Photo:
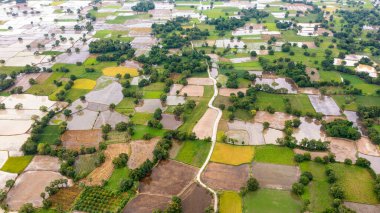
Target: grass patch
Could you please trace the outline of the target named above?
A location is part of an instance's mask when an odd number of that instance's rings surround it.
[[[64,52],[56,51],[44,51],[40,54],[44,55],[48,55],[55,56],[62,54]]]
[[[56,144],[57,140],[61,139],[60,138],[61,133],[59,132],[61,131],[59,126],[57,125],[49,125],[45,127],[40,135],[40,137],[38,141],[41,143],[43,143],[47,144],[52,145]]]
[[[303,94],[292,95],[290,94],[274,94],[262,92],[258,92],[257,94],[257,98],[256,105],[258,106],[260,110],[264,110],[269,106],[273,107],[276,110],[274,111],[285,112],[285,108],[284,99],[288,98],[293,108],[301,111],[303,115],[307,113],[308,112],[315,113],[315,111],[307,95]]]
[[[273,213],[294,212],[300,212],[302,207],[301,202],[297,200],[292,196],[291,192],[287,191],[271,189],[259,189],[258,191],[252,192],[247,193],[243,198],[243,212],[246,213],[256,212],[265,213]]]
[[[49,199],[52,203],[52,208],[58,208],[58,207],[65,211],[69,211],[71,209],[72,205],[74,202],[76,197],[81,193],[82,189],[78,186],[74,185],[75,186],[65,188],[61,188],[57,193],[53,195],[48,197],[48,201]],[[56,211],[51,210],[54,212]]]
[[[332,169],[336,172],[338,181],[336,182],[342,187],[345,196],[345,200],[352,202],[371,204],[375,204],[379,203],[374,192],[374,185],[375,183],[373,178],[367,169],[360,167],[352,165],[348,165],[335,163],[330,165]]]
[[[163,137],[165,130],[161,129],[152,128],[147,126],[141,125],[136,125],[134,128],[134,134],[132,135],[132,139],[135,140],[143,139],[144,134],[149,133],[151,136],[156,137]]]
[[[211,157],[211,161],[219,163],[227,164],[232,165],[239,165],[252,162],[254,156],[255,150],[256,149],[252,146],[240,146],[222,143],[217,143],[214,149],[213,153]]]
[[[175,158],[175,160],[188,164],[198,167],[201,167],[205,160],[209,152],[212,143],[200,140],[196,140],[194,141],[184,141],[182,146],[177,155]]]
[[[313,162],[304,162],[300,164],[300,166],[302,173],[307,171],[313,173],[313,180],[306,188],[305,194],[301,196],[304,200],[309,199],[310,203],[309,207],[312,212],[322,212],[326,209],[330,207],[333,201],[333,199],[329,193],[330,184],[327,182],[327,178],[325,174],[325,165]]]
[[[15,173],[19,174],[24,171],[24,170],[28,165],[30,163],[34,156],[28,155],[27,156],[11,157],[8,158],[8,159],[1,169],[1,170],[6,172]]]
[[[79,155],[75,162],[75,164],[74,166],[76,174],[78,174],[79,177],[84,177],[86,176],[93,171],[96,167],[96,162],[98,157],[97,154],[87,154],[85,155]]]
[[[294,154],[291,148],[274,145],[263,145],[261,146],[256,146],[256,151],[254,160],[255,162],[270,163],[276,164],[291,165],[295,165],[294,158]]]
[[[357,76],[344,73],[341,73],[341,77],[342,76],[344,80],[346,80],[350,81],[351,85],[355,88],[362,90],[363,93],[368,95],[372,95],[376,94],[376,90],[380,90],[380,86],[373,84],[369,84],[365,82],[365,81],[358,77]]]
[[[221,193],[220,198],[220,202],[219,207],[220,213],[241,213],[242,211],[242,199],[238,192],[231,191],[225,191]]]
[[[111,191],[118,192],[121,180],[124,179],[126,179],[129,175],[130,171],[129,168],[125,167],[123,168],[114,169],[114,170],[111,177],[108,180],[105,186],[105,188]]]
[[[124,98],[116,107],[116,111],[125,115],[128,115],[134,113],[135,103],[133,98]]]
[[[10,66],[1,66],[0,64],[0,74],[6,74],[8,75],[12,73],[13,72],[17,72],[23,69],[23,67],[14,66],[16,67]]]
[[[181,131],[188,132],[186,133],[191,133],[193,129],[193,128],[207,110],[208,108],[208,103],[214,92],[213,90],[213,86],[204,86],[204,92],[203,97],[198,98],[190,97],[187,98],[192,99],[199,103],[197,105],[192,111],[186,112],[184,114],[184,118],[183,120],[185,121],[181,127],[178,129]]]
[[[319,72],[318,70],[320,77],[320,81],[324,81],[329,82],[333,81],[336,82],[341,82],[342,80],[341,81],[341,76],[339,72],[328,71],[324,71],[320,70]]]
[[[338,95],[334,95],[333,98],[340,108],[343,109],[343,108],[346,110],[357,111],[359,105],[360,106],[380,106],[380,96],[352,96]]]
[[[135,124],[144,125],[150,120],[153,118],[153,114],[150,113],[136,112],[131,119],[131,121]]]

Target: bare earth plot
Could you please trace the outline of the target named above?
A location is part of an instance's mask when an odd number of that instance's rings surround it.
[[[186,101],[184,97],[183,96],[169,95],[171,96],[167,96],[166,104],[170,106],[175,106],[179,104],[184,104]]]
[[[171,87],[170,92],[169,90],[169,95],[172,96],[178,95],[177,94],[176,92],[178,91],[182,91],[181,90],[184,86],[180,84],[173,84]]]
[[[198,170],[199,169],[176,161],[170,160],[166,161],[161,161],[157,166],[153,168],[151,175],[145,178],[140,182],[139,189],[140,193],[149,194],[157,194],[170,196],[179,194],[183,189],[191,183],[195,176]]]
[[[34,109],[38,110],[41,106],[45,106],[49,108],[53,106],[56,102],[48,100],[48,96],[38,96],[27,94],[18,94],[16,95],[12,95],[5,98],[5,99],[1,102],[5,104],[6,108],[14,108],[14,106],[20,103],[23,105],[23,109]]]
[[[325,115],[340,115],[340,109],[333,99],[331,97],[327,96],[312,95],[308,95],[309,98],[316,112],[319,112]]]
[[[322,125],[318,122],[314,120],[306,119],[308,118],[301,117],[300,120],[301,120],[301,124],[298,128],[294,129],[294,131],[293,136],[299,141],[300,141],[304,138],[319,140],[324,140],[325,136],[323,132],[321,131],[321,127]]]
[[[86,100],[89,102],[99,103],[101,104],[110,105],[111,103],[118,104],[123,98],[122,90],[122,86],[118,83],[114,82],[102,89],[98,90],[92,91],[86,95]]]
[[[181,126],[183,122],[181,120],[177,120],[174,115],[170,114],[162,114],[161,124],[162,124],[164,129],[174,130]]]
[[[23,91],[25,91],[31,87],[30,83],[29,82],[30,79],[35,79],[35,80],[42,74],[40,73],[30,73],[28,74],[24,74],[20,77],[17,78],[15,85],[10,88],[9,90],[16,87],[23,87]]]
[[[204,92],[204,88],[203,86],[195,85],[186,85],[188,86],[184,86],[181,90],[179,94],[182,96],[185,94],[187,94],[187,96],[192,97],[202,97]]]
[[[376,213],[380,212],[380,205],[373,205],[357,203],[349,202],[344,202],[344,205],[358,213]]]
[[[366,155],[375,156],[379,157],[380,155],[380,151],[379,147],[371,142],[368,137],[362,136],[357,142],[356,140],[356,144],[358,151],[359,152]]]
[[[0,189],[5,189],[6,187],[6,181],[9,180],[15,180],[17,176],[17,174],[13,173],[6,172],[2,171],[0,171]]]
[[[148,159],[152,160],[153,159],[153,155],[152,153],[156,145],[159,140],[159,138],[154,138],[150,140],[137,140],[133,141],[130,143],[131,149],[131,154],[128,161],[128,166],[130,169],[134,169],[138,167]]]
[[[259,123],[253,123],[236,120],[232,122],[228,122],[228,126],[229,130],[242,130],[247,132],[249,136],[249,139],[250,140],[246,141],[246,145],[264,145],[265,143],[264,138],[262,133],[263,129],[263,125]]]
[[[254,118],[254,122],[265,123],[263,122],[268,122],[270,123],[270,127],[281,130],[285,127],[285,121],[288,120],[292,120],[294,117],[291,115],[281,112],[276,112],[273,114],[270,113],[265,111],[257,111],[257,112]]]
[[[113,129],[117,123],[122,122],[128,122],[129,120],[129,118],[115,111],[112,111],[108,110],[100,113],[95,122],[93,128],[98,129],[100,129],[102,125],[109,124],[110,124]]]
[[[205,170],[202,174],[201,178],[207,185],[213,189],[218,190],[230,190],[239,191],[241,187],[245,185],[249,177],[249,165],[245,164],[237,166],[234,166],[210,162]]]
[[[71,115],[67,120],[67,129],[72,130],[85,130],[92,129],[95,122],[98,116],[98,112],[88,110],[84,109],[86,110],[83,110]]]
[[[282,131],[275,129],[269,128],[265,130],[263,130],[263,132],[264,140],[266,144],[272,144],[277,145],[277,139],[285,137],[283,131]]]
[[[213,85],[213,81],[209,78],[187,78],[187,81],[189,85],[201,85],[199,86]]]
[[[20,150],[22,146],[30,135],[31,134],[19,134],[21,135],[4,136],[0,136],[0,150],[3,150],[8,151],[10,156],[17,156],[21,154],[22,153]]]
[[[278,189],[283,189],[290,190],[293,183],[297,182],[300,175],[300,171],[298,167],[294,166],[283,165],[263,163],[253,163],[252,171],[253,175],[258,181],[261,187],[267,188]]]
[[[218,95],[219,93],[219,95],[229,97],[231,93],[237,94],[239,92],[243,92],[245,94],[247,90],[247,88],[240,88],[236,89],[228,88],[220,88],[219,91]]]
[[[344,162],[345,159],[350,159],[354,162],[355,162],[357,158],[356,155],[357,149],[356,151],[355,141],[353,141],[345,139],[337,138],[332,138],[330,137],[325,139],[328,141],[330,141],[330,150],[335,156],[336,157],[336,161],[343,162]]]
[[[208,108],[204,115],[201,118],[194,127],[193,130],[193,131],[199,139],[204,139],[212,136],[213,129],[213,125],[212,125],[215,121],[217,117],[218,113],[216,110],[209,108]]]
[[[26,168],[25,171],[51,171],[58,172],[60,167],[60,163],[58,158],[49,156],[36,155],[29,164]]]
[[[359,152],[358,157],[364,158],[371,162],[371,165],[370,165],[373,170],[374,170],[376,174],[380,174],[380,157],[373,156],[369,155],[365,155],[365,154],[360,153]]]
[[[183,194],[179,195],[182,200],[182,209],[184,213],[204,213],[206,208],[210,206],[213,200],[212,196],[209,191],[195,183],[193,183],[190,187],[185,190]]]
[[[26,133],[30,128],[34,121],[30,120],[0,120],[0,135],[5,136],[18,135]]]
[[[150,213],[158,209],[163,210],[167,207],[170,202],[171,198],[164,196],[155,195],[139,194],[139,195],[129,202],[128,203],[125,208],[124,207],[123,213]]]
[[[102,136],[101,130],[67,130],[61,137],[62,143],[65,148],[70,149],[78,150],[82,147],[80,146],[89,147],[98,147],[99,143],[101,140],[101,134]]]
[[[84,182],[87,185],[101,185],[103,180],[106,180],[110,178],[114,169],[114,167],[112,161],[114,158],[119,156],[119,154],[124,153],[130,155],[130,145],[126,143],[122,143],[118,144],[111,144],[107,146],[107,148],[104,152],[104,153],[106,157],[105,161],[102,165],[91,172]]]
[[[154,113],[154,111],[158,108],[162,109],[164,111],[165,108],[167,108],[163,106],[160,99],[144,99],[143,101],[143,105],[141,106],[136,107],[135,110],[138,112]]]
[[[51,182],[58,179],[66,178],[57,172],[47,171],[28,171],[23,173],[17,178],[14,186],[9,192],[6,199],[6,202],[9,206],[11,210],[16,210],[20,208],[23,204],[28,203],[32,203],[36,207],[42,206],[42,199],[40,195],[50,183]]]

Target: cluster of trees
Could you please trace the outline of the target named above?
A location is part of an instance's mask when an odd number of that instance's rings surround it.
[[[182,120],[184,120],[184,116],[182,116],[185,113],[186,113],[190,114],[196,106],[196,104],[194,100],[185,100],[187,101],[183,104],[179,104],[174,108],[173,113],[177,119],[180,119],[182,117]]]
[[[51,118],[53,118],[55,116],[55,112],[51,110],[43,117],[42,117],[40,121],[36,120],[35,123],[32,124],[31,135],[23,145],[22,148],[21,148],[25,155],[32,155],[37,154],[37,148],[39,141],[40,137],[41,139],[41,134],[43,131],[43,130],[48,124]]]
[[[234,17],[230,18],[218,17],[220,18],[210,19],[206,18],[206,19],[205,23],[211,25],[215,25],[215,29],[221,31],[225,31],[234,30],[245,25],[245,21],[241,19],[238,19]]]
[[[363,106],[359,106],[358,109],[358,113],[363,122],[362,122],[364,127],[367,128],[368,136],[372,142],[376,144],[380,144],[380,133],[375,127],[376,119],[377,121],[380,117],[380,107],[378,106],[367,106],[369,107]]]
[[[244,196],[246,193],[256,191],[258,190],[260,186],[259,187],[259,183],[254,177],[250,177],[247,181],[245,186],[240,189],[241,194]]]
[[[380,25],[379,16],[380,18],[380,12],[376,9],[361,9],[352,11],[350,10],[339,10],[338,15],[342,17],[344,23],[342,26],[342,30],[338,32],[334,32],[334,37],[339,39],[337,47],[345,50],[352,53],[357,52],[362,52],[366,48],[370,48],[373,56],[380,55],[380,46],[379,42],[380,38],[380,31],[375,32],[368,35],[365,40],[359,40],[355,39],[361,36],[363,32],[362,27],[365,25],[376,26]]]
[[[163,127],[163,126],[160,122],[160,121],[162,118],[162,110],[159,108],[157,108],[154,113],[152,119],[148,121],[148,126],[151,127],[159,129],[162,129]]]
[[[340,119],[336,119],[333,121],[328,123],[324,122],[322,122],[323,127],[325,130],[327,135],[331,137],[336,137],[345,138],[353,140],[358,140],[361,136],[361,135],[357,129],[353,127],[353,123],[347,120]]]
[[[126,153],[122,153],[117,157],[112,160],[112,164],[113,163],[115,169],[120,168],[126,167],[128,162],[129,157],[128,156]]]
[[[97,58],[98,61],[114,61],[123,62],[126,60],[130,59],[134,56],[135,50],[134,50],[129,42],[124,42],[119,40],[109,39],[99,39],[101,40],[94,41],[89,44],[89,49],[90,53],[95,53],[100,54]]]
[[[298,182],[293,184],[292,187],[292,192],[297,195],[299,196],[303,195],[305,191],[305,187],[313,180],[313,176],[312,173],[308,172],[303,172],[300,177],[300,178]]]
[[[147,11],[151,10],[155,9],[155,3],[154,5],[153,1],[147,0],[143,0],[139,2],[136,5],[132,6],[132,10],[138,12],[149,12]]]
[[[299,144],[299,148],[300,147],[303,149],[313,151],[326,151],[328,149],[329,143],[328,141],[323,141],[319,140],[311,139],[303,138]]]
[[[291,78],[298,86],[303,87],[310,87],[314,84],[310,81],[310,77],[307,75],[306,71],[306,67],[304,64],[300,63],[293,62],[290,58],[282,58],[275,59],[271,61],[262,57],[259,57],[259,61],[264,71],[271,72]]]
[[[142,55],[136,58],[137,61],[146,65],[163,65],[166,70],[170,73],[187,73],[189,74],[194,73],[198,73],[207,72],[207,66],[206,61],[210,61],[210,57],[206,55],[204,51],[187,50],[182,52],[182,55],[178,55],[176,54],[168,56],[168,50],[164,48],[160,48],[159,46],[153,46],[151,50],[148,55]]]
[[[154,210],[153,213],[181,213],[182,211],[182,205],[181,198],[177,197],[178,196],[173,196],[170,203],[169,203],[168,207],[164,210]]]
[[[251,20],[249,19],[256,19],[257,23],[260,23],[262,19],[268,17],[269,15],[269,13],[265,11],[261,10],[259,10],[256,8],[250,8],[246,9],[243,9],[237,13],[241,16],[241,19],[247,22]]]

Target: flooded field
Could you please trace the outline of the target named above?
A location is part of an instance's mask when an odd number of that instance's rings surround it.
[[[254,83],[256,85],[267,85],[274,89],[278,90],[279,89],[286,89],[284,90],[288,92],[286,93],[296,94],[297,92],[297,87],[293,81],[293,80],[286,78],[257,78]]]
[[[248,145],[264,145],[265,143],[262,131],[263,131],[263,127],[262,124],[258,123],[253,123],[235,120],[236,121],[230,122],[229,121],[228,125],[229,130],[243,130],[247,132],[249,136],[249,140],[245,142],[247,146]],[[245,136],[241,136],[239,137],[243,137]]]
[[[316,120],[312,120],[302,117],[299,119],[301,120],[301,124],[298,128],[294,129],[294,131],[293,136],[299,141],[300,141],[304,138],[319,140],[324,140],[325,136],[325,135],[321,130],[322,125],[317,121]]]
[[[309,98],[316,112],[319,112],[325,115],[340,115],[340,109],[333,99],[331,97],[327,96],[312,95],[308,95]]]

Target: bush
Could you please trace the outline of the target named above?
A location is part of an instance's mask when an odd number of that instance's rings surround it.
[[[294,183],[292,186],[292,192],[295,193],[295,194],[300,196],[305,192],[304,185],[300,183]]]
[[[253,177],[250,177],[247,182],[247,187],[248,191],[255,191],[259,189],[259,184],[257,180]]]
[[[333,184],[335,185],[331,186],[330,190],[330,194],[334,197],[333,198],[339,199],[343,199],[344,197],[344,193],[342,189],[339,185]]]
[[[358,157],[360,158],[357,158],[355,165],[365,168],[370,168],[371,162],[364,158]]]
[[[344,162],[344,164],[348,165],[352,165],[352,160],[350,159],[345,159]]]

